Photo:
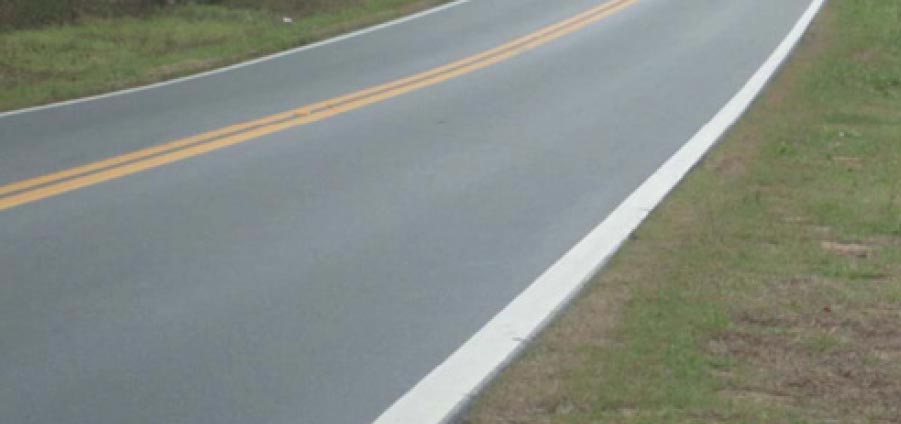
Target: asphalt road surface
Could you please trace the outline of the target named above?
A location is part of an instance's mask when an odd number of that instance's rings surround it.
[[[618,13],[486,67],[313,122],[271,132],[225,148],[18,203],[0,211],[0,423],[47,423],[357,423],[371,421],[458,347],[600,221],[723,106],[774,49],[808,5],[808,0],[641,0]],[[7,185],[377,86],[483,52],[603,4],[602,0],[474,0],[440,12],[338,42],[210,76],[98,100],[0,117],[0,185]]]

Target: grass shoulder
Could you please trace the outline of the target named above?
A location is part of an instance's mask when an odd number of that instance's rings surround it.
[[[901,3],[878,0],[831,1],[791,62],[746,117],[650,218],[578,300],[478,399],[465,422],[471,423],[834,422],[901,422],[901,244],[901,69]]]
[[[0,32],[0,111],[9,110],[102,93],[161,81],[212,69],[317,41],[352,30],[382,22],[442,3],[447,0],[366,0],[341,2],[341,5],[305,12],[303,16],[286,23],[283,17],[290,17],[291,10],[274,10],[191,4],[173,6],[139,17],[84,18],[73,24]]]

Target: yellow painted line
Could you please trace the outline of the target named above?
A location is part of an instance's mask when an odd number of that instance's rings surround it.
[[[633,5],[640,0],[614,0],[570,18],[476,55],[408,77],[289,111],[238,124],[99,161],[34,178],[0,186],[0,211],[161,166],[244,142],[293,127],[325,119],[452,79],[490,66],[569,34]]]

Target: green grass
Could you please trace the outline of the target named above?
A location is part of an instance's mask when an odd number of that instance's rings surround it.
[[[8,110],[110,91],[159,81],[214,68],[305,44],[356,28],[386,20],[444,1],[440,0],[362,0],[339,2],[340,6],[333,6],[311,13],[306,12],[292,24],[284,24],[280,18],[290,10],[280,10],[279,14],[271,10],[188,4],[163,9],[143,17],[84,18],[74,24],[4,32],[0,32],[0,110]]]
[[[901,19],[901,3],[881,0],[831,1],[795,57],[749,114],[649,219],[581,298],[478,400],[467,420],[473,423],[656,423],[732,422],[737,423],[901,422]]]

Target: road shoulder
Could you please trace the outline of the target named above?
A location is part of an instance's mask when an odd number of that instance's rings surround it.
[[[795,57],[749,114],[649,219],[577,301],[481,396],[464,422],[477,423],[611,422],[822,422],[866,422],[899,420],[901,329],[901,166],[901,147],[895,142],[901,134],[901,110],[899,5],[873,0],[830,4],[818,20]]]

